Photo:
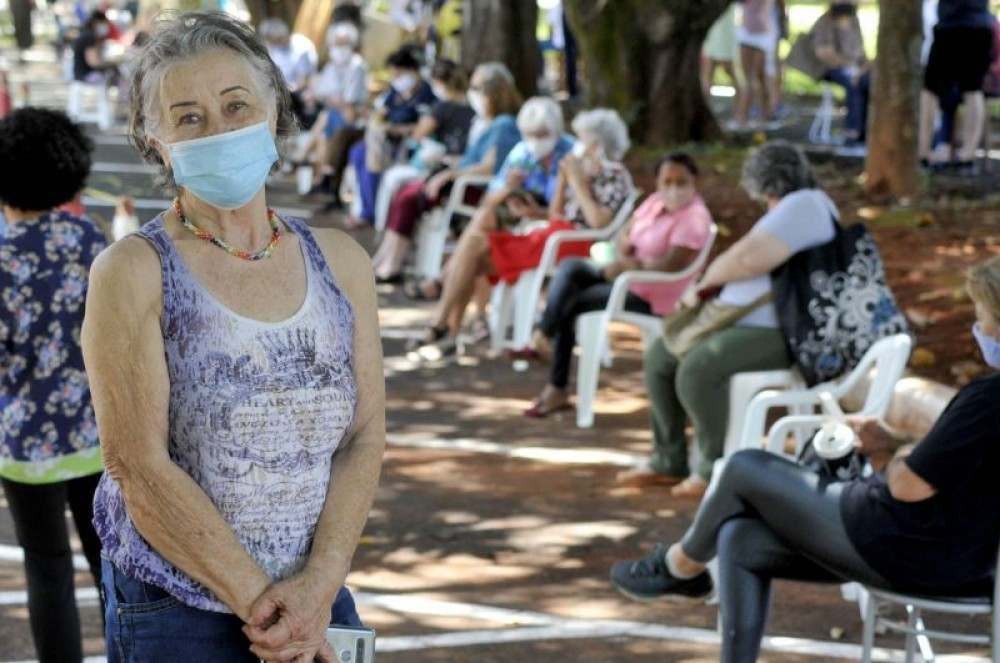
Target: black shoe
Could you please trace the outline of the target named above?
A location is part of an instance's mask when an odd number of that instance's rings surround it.
[[[710,576],[706,571],[690,579],[680,579],[672,576],[666,566],[665,557],[668,548],[662,544],[657,544],[652,552],[645,557],[634,561],[620,561],[612,565],[610,573],[611,582],[622,594],[634,600],[645,602],[661,599],[682,602],[700,602],[709,598],[713,590],[713,584]]]

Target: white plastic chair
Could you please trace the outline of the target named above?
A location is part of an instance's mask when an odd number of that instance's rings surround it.
[[[836,111],[833,92],[830,83],[823,82],[822,93],[822,99],[811,124],[809,131],[809,141],[815,144],[830,144],[833,142],[832,135],[832,123]]]
[[[734,430],[729,431],[726,453],[742,448],[759,448],[759,442],[765,431],[765,422],[769,410],[778,407],[786,407],[797,413],[809,414],[822,405],[824,397],[832,397],[833,401],[839,402],[862,382],[874,368],[875,374],[869,385],[865,400],[857,415],[881,417],[887,412],[896,384],[903,375],[912,347],[912,338],[906,334],[897,334],[879,340],[872,345],[855,368],[840,380],[820,384],[808,389],[765,390],[753,397],[746,408],[742,423],[735,430],[740,431],[735,448],[729,444]],[[768,448],[772,451],[781,452],[780,448]],[[741,410],[735,410],[732,414],[740,415]]]
[[[1000,551],[999,553],[992,597],[970,598],[946,598],[909,595],[866,586],[867,598],[865,605],[862,647],[862,663],[871,663],[876,630],[880,627],[890,631],[906,634],[904,662],[912,663],[919,645],[921,656],[924,661],[935,661],[934,653],[930,643],[931,639],[979,645],[992,645],[991,663],[1000,663],[1000,580]],[[921,613],[925,611],[965,615],[991,615],[992,626],[990,635],[984,635],[927,629]],[[908,617],[905,623],[888,619],[879,614],[880,605],[904,605]]]
[[[66,113],[74,121],[80,123],[88,122],[95,123],[102,130],[108,130],[113,124],[113,103],[110,97],[111,91],[104,83],[92,84],[74,80],[70,82]]]
[[[558,252],[563,243],[578,241],[604,241],[614,238],[628,222],[640,193],[633,189],[620,206],[611,222],[604,228],[561,231],[553,234],[548,238],[538,267],[524,272],[513,286],[501,282],[495,286],[492,292],[490,322],[491,345],[494,350],[500,350],[506,347],[520,349],[528,345],[544,282],[554,271],[558,264]],[[509,328],[511,332],[509,339],[506,335]]]
[[[608,352],[609,328],[612,322],[621,322],[638,327],[642,333],[644,348],[648,347],[662,335],[662,316],[641,314],[625,311],[624,306],[630,287],[635,284],[666,283],[684,280],[701,271],[707,262],[718,233],[718,227],[713,223],[710,228],[708,238],[692,263],[679,272],[629,271],[618,276],[615,280],[608,303],[603,311],[595,311],[579,316],[577,323],[577,334],[580,350],[577,377],[577,397],[576,402],[577,426],[581,428],[591,428],[594,422],[593,405],[599,381],[600,366],[603,360],[607,363],[610,356]]]
[[[471,187],[485,187],[491,181],[492,177],[481,175],[463,175],[455,181],[447,203],[444,207],[430,211],[419,224],[415,239],[415,268],[419,277],[429,279],[437,279],[441,273],[443,260],[450,230],[450,222],[455,214],[473,215],[478,207],[464,203],[467,190]]]

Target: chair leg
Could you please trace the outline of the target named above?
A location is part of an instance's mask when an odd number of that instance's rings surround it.
[[[498,352],[502,350],[506,343],[507,328],[510,322],[511,294],[510,288],[503,283],[499,283],[491,290],[490,305],[488,320],[490,332],[491,350]]]
[[[907,616],[907,624],[908,630],[905,641],[905,663],[914,663],[917,646],[917,639],[915,633],[918,627],[919,611],[912,606],[906,606]]]
[[[875,632],[877,620],[877,604],[874,597],[869,593],[864,608],[864,616],[861,663],[871,663],[874,644]]]
[[[591,428],[594,422],[593,405],[597,391],[601,360],[602,335],[606,334],[603,315],[586,314],[578,319],[578,341],[580,348],[577,376],[577,400],[576,404],[577,420],[577,426],[581,428]]]
[[[531,291],[534,285],[536,274],[535,270],[528,270],[521,275],[516,283],[512,288],[514,292],[514,307],[512,341],[512,347],[519,349],[527,347],[531,339],[531,334],[535,319],[537,300],[531,296]]]

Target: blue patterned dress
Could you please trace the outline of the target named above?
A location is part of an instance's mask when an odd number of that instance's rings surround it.
[[[91,221],[63,212],[50,212],[38,218],[9,224],[0,239],[0,477],[24,483],[52,483],[94,474],[102,469],[97,429],[79,341],[91,263],[106,244],[103,235]]]

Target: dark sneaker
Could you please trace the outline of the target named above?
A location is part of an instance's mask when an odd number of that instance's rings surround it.
[[[713,590],[713,584],[709,572],[704,572],[690,579],[681,579],[673,577],[666,566],[665,557],[668,548],[662,544],[657,544],[652,552],[638,560],[617,562],[611,566],[610,576],[611,582],[622,594],[636,601],[648,602],[660,599],[681,602],[700,602],[709,598]]]

